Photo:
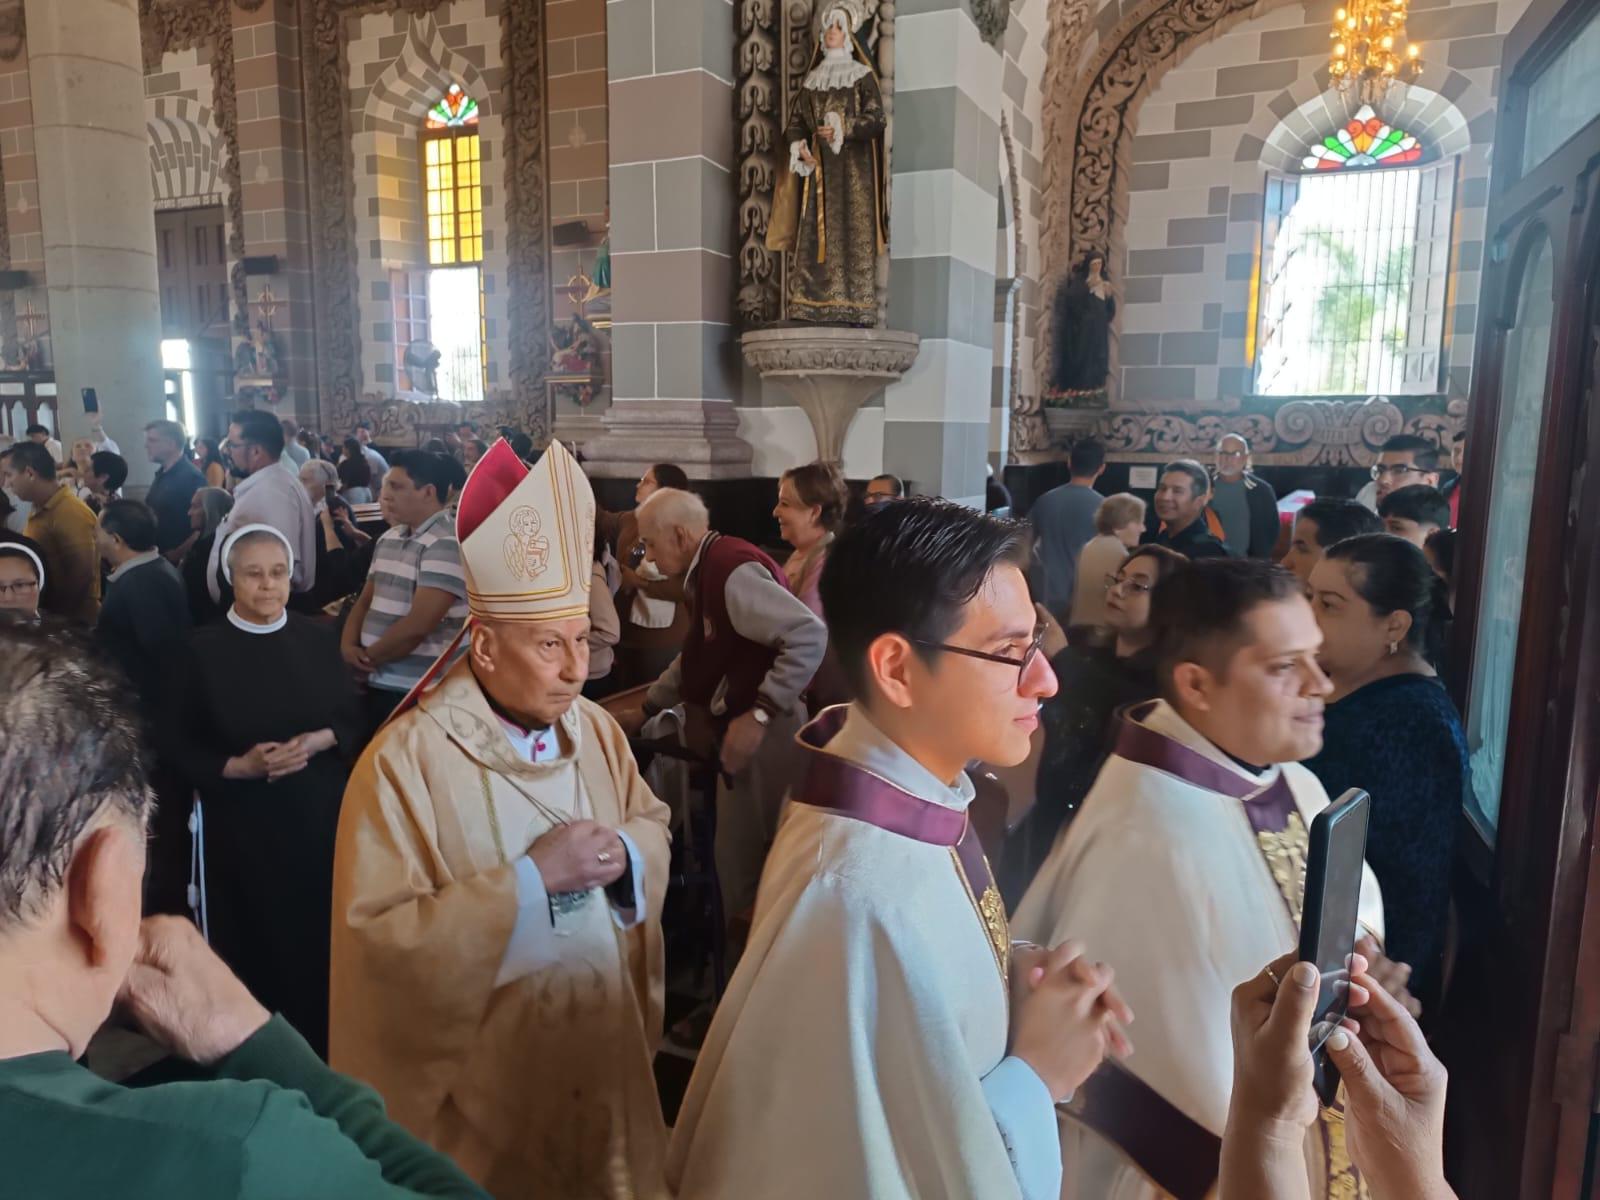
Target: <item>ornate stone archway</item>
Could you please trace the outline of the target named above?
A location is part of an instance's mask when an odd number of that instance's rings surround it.
[[[1241,22],[1283,6],[1291,0],[1148,0],[1105,35],[1083,71],[1071,73],[1070,91],[1059,71],[1046,94],[1047,152],[1045,170],[1051,196],[1042,225],[1040,287],[1044,309],[1034,355],[1041,380],[1049,377],[1049,298],[1069,264],[1091,247],[1100,250],[1114,269],[1123,260],[1122,227],[1126,219],[1131,168],[1130,151],[1139,106],[1166,73],[1194,49]],[[1052,50],[1059,20],[1063,31],[1074,30],[1080,45],[1087,16],[1082,0],[1059,0],[1052,12]]]

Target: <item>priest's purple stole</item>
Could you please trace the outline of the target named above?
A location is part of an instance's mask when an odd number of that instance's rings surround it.
[[[828,708],[800,732],[797,740],[807,752],[805,774],[788,799],[863,822],[895,834],[932,845],[949,847],[993,950],[1004,987],[1009,988],[1010,937],[1003,904],[989,864],[968,814],[922,799],[862,767],[824,750],[838,733],[848,714],[847,705]]]

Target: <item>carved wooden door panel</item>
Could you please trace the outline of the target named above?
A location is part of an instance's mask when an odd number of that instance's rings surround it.
[[[229,317],[228,264],[226,254],[226,223],[224,206],[217,205],[200,208],[159,211],[155,213],[158,281],[162,315],[163,338],[193,340],[211,335],[226,337]]]
[[[1600,0],[1537,0],[1506,39],[1462,504],[1453,655],[1464,665],[1457,691],[1471,752],[1471,782],[1461,829],[1456,899],[1462,937],[1456,970],[1434,1030],[1452,1075],[1447,1146],[1449,1173],[1463,1200],[1578,1200],[1588,1192],[1590,1129],[1600,1057],[1600,931],[1600,876],[1591,835],[1600,783],[1600,487],[1600,407],[1594,399],[1600,296],[1600,194]]]

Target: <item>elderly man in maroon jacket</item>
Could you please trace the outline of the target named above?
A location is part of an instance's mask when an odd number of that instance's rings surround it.
[[[683,573],[691,627],[680,654],[650,688],[642,711],[623,721],[625,728],[675,704],[685,706],[687,744],[719,759],[727,786],[719,787],[715,859],[726,913],[734,919],[753,907],[766,852],[773,839],[795,752],[794,738],[805,718],[801,697],[823,659],[827,644],[826,626],[791,592],[779,564],[751,543],[711,531],[706,507],[696,495],[676,489],[659,489],[638,510],[639,529],[649,556],[668,577]]]

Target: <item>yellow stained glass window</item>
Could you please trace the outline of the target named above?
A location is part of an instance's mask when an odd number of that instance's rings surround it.
[[[483,256],[482,196],[480,168],[480,143],[476,128],[474,103],[472,124],[428,128],[423,135],[423,174],[429,262],[433,265],[450,265],[480,262]]]

